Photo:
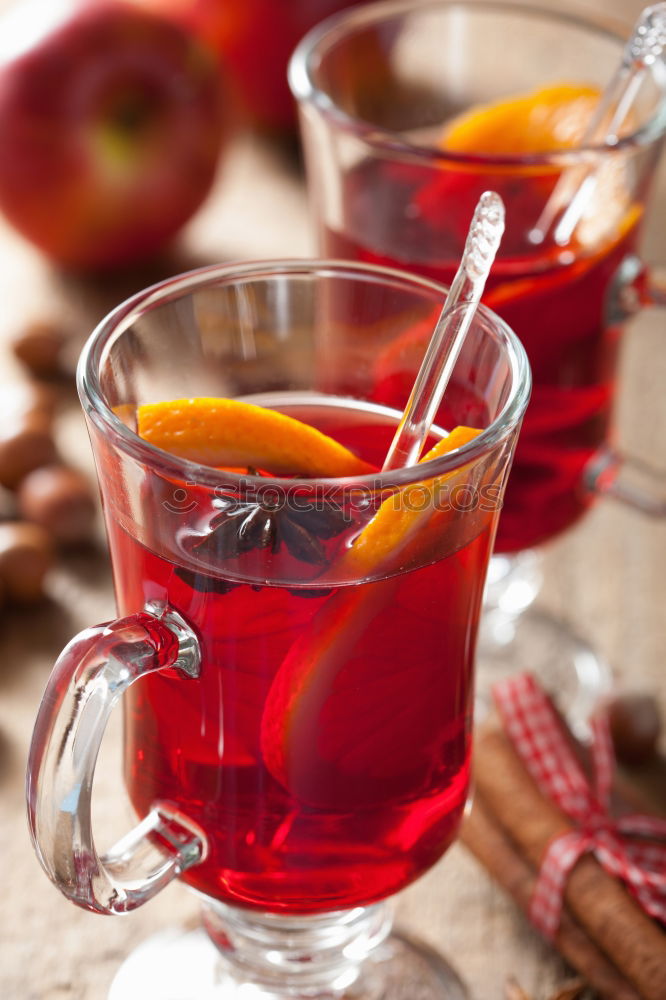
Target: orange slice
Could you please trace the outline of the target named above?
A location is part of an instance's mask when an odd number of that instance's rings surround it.
[[[439,144],[447,151],[466,153],[519,155],[573,148],[579,143],[600,95],[598,88],[583,84],[558,83],[528,93],[473,107],[455,118],[448,124]]]
[[[391,577],[373,583],[341,589],[324,602],[306,630],[291,648],[275,675],[265,703],[261,728],[262,755],[269,771],[292,794],[315,805],[350,804],[349,776],[339,760],[319,758],[312,767],[312,758],[317,757],[318,747],[329,740],[322,713],[336,682],[361,655],[364,645],[376,643],[377,637],[372,631],[374,621],[390,604],[397,586],[397,577]],[[410,486],[385,501],[339,562],[337,568],[362,577],[372,572],[393,572],[404,561],[409,561],[432,540],[427,521],[439,514],[432,505],[436,490],[444,481],[459,475],[460,469],[418,484],[424,495],[412,506],[408,503]],[[438,457],[472,440],[481,431],[458,426],[425,455],[422,462]],[[370,706],[359,721],[359,729],[367,727],[375,733],[382,728],[375,724],[383,706]],[[360,753],[361,769],[378,767],[374,754]],[[313,783],[312,776],[327,775],[327,780]],[[392,669],[389,655],[386,669]],[[356,688],[362,682],[356,675]]]
[[[438,492],[445,482],[458,475],[460,469],[424,482],[405,487],[383,502],[374,516],[357,537],[351,548],[347,550],[338,565],[345,572],[361,577],[377,571],[393,570],[403,562],[407,551],[413,548],[412,544],[418,537],[433,513]],[[480,434],[480,430],[459,425],[442,439],[421,458],[422,463],[432,460],[463,446]]]
[[[374,472],[375,468],[333,439],[307,424],[274,410],[232,399],[201,397],[140,405],[137,409],[137,431],[140,437],[157,447],[187,460],[215,467],[254,467],[268,470],[274,475],[292,475],[338,477],[362,475]]]

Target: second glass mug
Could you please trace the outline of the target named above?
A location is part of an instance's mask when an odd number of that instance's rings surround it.
[[[666,510],[664,479],[618,454],[612,445],[610,424],[619,340],[623,321],[643,305],[666,304],[666,277],[648,271],[637,255],[637,242],[666,127],[666,63],[656,58],[646,72],[634,107],[632,132],[613,144],[538,154],[447,153],[440,144],[446,122],[473,107],[563,81],[604,87],[620,62],[626,37],[606,24],[540,5],[468,0],[391,0],[336,14],[306,36],[291,59],[290,82],[299,103],[308,181],[321,253],[405,269],[450,283],[465,240],[466,222],[480,193],[487,189],[499,191],[507,207],[507,228],[483,299],[514,329],[527,350],[534,381],[498,533],[493,569],[498,582],[488,595],[488,606],[497,608],[498,636],[537,593],[540,571],[532,550],[576,523],[597,493],[606,493],[661,517]],[[568,171],[570,177],[593,173],[598,180],[573,236],[563,245],[554,239],[555,227],[536,245],[532,233],[558,178]],[[426,344],[424,331],[385,353],[373,399],[397,407],[403,406]],[[544,630],[544,659],[553,645],[562,663],[568,649],[581,681],[604,683],[604,665],[591,663],[590,652],[560,628]],[[534,629],[527,650],[531,663],[539,660]],[[585,718],[590,707],[583,691],[579,712]],[[558,688],[571,681],[563,673],[554,681]],[[507,664],[517,669],[512,647]]]
[[[529,370],[523,349],[504,323],[483,307],[477,314],[448,391],[450,423],[479,427],[479,436],[427,465],[348,480],[270,479],[196,465],[154,448],[134,433],[137,403],[206,395],[240,398],[277,408],[329,432],[380,468],[400,414],[369,402],[377,358],[389,342],[428,321],[446,291],[434,282],[386,269],[332,262],[304,261],[232,265],[192,272],[140,293],[105,319],[87,344],[79,368],[79,386],[97,465],[121,619],[80,633],[65,649],[54,669],[36,722],[28,773],[29,819],[36,850],[49,877],[74,903],[99,913],[124,913],[142,904],[177,876],[202,896],[206,931],[144,945],[123,965],[110,994],[114,998],[244,996],[249,982],[261,997],[390,997],[418,977],[424,997],[462,996],[456,979],[433,954],[392,935],[384,901],[435,863],[455,836],[468,789],[474,647],[485,576],[514,445],[529,392]],[[125,725],[125,783],[140,824],[102,857],[92,835],[90,801],[96,758],[109,715],[122,694]],[[420,504],[409,536],[354,570],[344,557],[383,501]],[[446,487],[443,503],[423,506],[423,480]],[[356,368],[356,390],[337,389],[331,371]]]

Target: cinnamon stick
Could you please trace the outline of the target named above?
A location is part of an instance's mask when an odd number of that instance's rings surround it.
[[[527,910],[536,880],[536,872],[520,854],[505,832],[500,828],[485,804],[482,795],[476,791],[471,811],[463,823],[461,834],[462,841],[484,866],[498,883],[502,885],[523,910]],[[564,957],[605,1000],[640,1000],[640,996],[574,920],[568,911],[564,909],[555,945]]]
[[[594,941],[645,1000],[666,1000],[666,937],[633,899],[621,883],[605,871],[591,855],[585,855],[575,866],[567,881],[565,899],[571,912]],[[498,728],[489,728],[479,736],[476,748],[476,784],[487,806],[530,864],[538,869],[552,837],[573,829],[568,817],[552,802],[541,794],[504,732]]]

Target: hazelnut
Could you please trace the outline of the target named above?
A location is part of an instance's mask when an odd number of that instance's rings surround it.
[[[0,524],[0,578],[9,599],[22,603],[35,603],[43,597],[43,585],[46,574],[53,564],[53,546],[49,535],[41,526],[18,521]]]
[[[27,475],[21,484],[18,493],[18,505],[22,517],[42,526],[59,542],[66,544],[82,542],[89,538],[95,517],[96,507],[94,496],[87,479],[77,470],[61,465],[50,465],[35,469]]]
[[[15,494],[3,486],[0,486],[0,522],[17,519],[17,507]]]
[[[609,702],[608,709],[608,718],[611,736],[618,759],[627,765],[638,765],[650,759],[656,752],[661,727],[659,712],[655,699],[648,694],[628,693],[616,697]]]
[[[0,424],[32,417],[40,417],[45,422],[50,422],[54,414],[56,403],[56,398],[54,392],[50,387],[36,381],[23,381],[3,385],[0,394]]]
[[[58,375],[62,372],[62,359],[63,349],[67,339],[67,334],[61,327],[52,322],[44,320],[31,322],[12,339],[12,346],[15,356],[35,375],[39,377],[46,377]]]
[[[35,468],[56,462],[57,454],[48,419],[43,414],[36,413],[0,422],[0,485],[13,489],[17,488],[23,478]]]

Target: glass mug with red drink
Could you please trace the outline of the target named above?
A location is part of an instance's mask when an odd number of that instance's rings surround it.
[[[647,271],[636,252],[648,195],[666,130],[666,66],[657,57],[645,71],[620,140],[585,149],[576,146],[604,87],[620,63],[626,37],[601,23],[536,6],[453,0],[394,0],[351,10],[327,19],[301,42],[290,63],[291,88],[299,102],[308,181],[321,251],[328,255],[407,269],[443,282],[451,281],[465,236],[465,221],[482,190],[497,190],[506,204],[506,230],[483,300],[516,331],[530,358],[534,384],[500,521],[492,570],[498,581],[487,602],[502,604],[501,626],[531,603],[539,586],[532,551],[577,522],[598,492],[607,492],[650,512],[664,512],[663,487],[618,455],[611,444],[611,418],[622,324],[639,306],[666,302],[666,281]],[[414,330],[384,352],[371,398],[382,405],[403,407],[427,342],[425,330]],[[564,241],[554,225],[535,237],[535,231],[563,176],[570,186],[569,199],[590,174],[596,182],[569,237]],[[583,683],[602,683],[603,670],[573,638],[568,648]],[[563,658],[566,635],[556,632],[554,645]],[[537,660],[533,636],[528,650],[532,665]]]
[[[53,671],[36,723],[27,777],[30,826],[38,855],[51,880],[76,904],[99,913],[123,913],[143,904],[176,876],[202,896],[205,930],[144,945],[123,965],[110,995],[177,997],[246,996],[242,985],[253,982],[263,997],[370,997],[384,975],[400,991],[415,976],[423,979],[423,997],[460,996],[455,980],[431,953],[390,934],[385,901],[433,865],[455,837],[468,792],[474,648],[485,577],[505,483],[531,382],[524,350],[505,324],[482,306],[474,319],[446,395],[447,427],[433,426],[428,444],[436,456],[412,467],[379,473],[401,413],[370,401],[378,355],[388,343],[441,307],[445,289],[426,279],[363,265],[304,261],[219,266],[173,278],[132,298],[101,323],[82,354],[78,380],[100,478],[120,619],[81,633],[66,648]],[[98,854],[91,828],[90,803],[96,757],[110,712],[122,695],[124,714],[124,779],[139,824],[109,852]],[[209,447],[221,428],[232,437],[224,459]]]

